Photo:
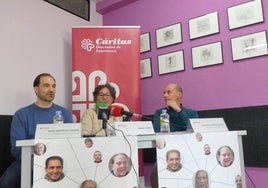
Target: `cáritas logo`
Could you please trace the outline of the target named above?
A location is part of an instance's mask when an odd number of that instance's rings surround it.
[[[103,38],[97,38],[95,42],[95,44],[91,39],[87,38],[88,39],[83,39],[81,42],[81,46],[84,50],[89,51],[93,51],[91,50],[95,48],[98,49],[97,52],[112,52],[111,50],[115,51],[116,49],[120,49],[122,46],[127,45],[131,45],[132,43],[132,41],[131,40],[127,40],[118,38],[111,39]]]
[[[83,39],[81,42],[81,46],[84,50],[91,51],[95,46],[91,40],[89,39]]]

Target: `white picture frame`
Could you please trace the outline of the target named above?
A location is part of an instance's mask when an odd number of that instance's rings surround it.
[[[174,72],[183,71],[184,69],[184,55],[183,50],[179,50],[181,51],[177,51],[166,54],[160,55],[158,57],[158,65],[159,75],[166,74]]]
[[[151,58],[144,58],[146,59],[142,59],[140,62],[140,78],[145,78],[152,77],[152,71]]]
[[[140,53],[142,53],[147,52],[151,50],[150,37],[150,33],[148,32],[146,33],[144,33],[140,35]]]
[[[218,13],[218,12],[214,12],[195,18],[189,20],[189,29],[190,39],[193,39],[205,36],[210,35],[217,33],[219,33]]]
[[[250,58],[260,56],[267,55],[268,53],[267,42],[267,38],[266,31],[262,31],[260,32],[259,32],[251,34],[238,37],[231,39],[232,57],[234,61],[242,59]]]
[[[156,40],[157,48],[161,48],[167,46],[177,44],[182,42],[182,38],[181,23],[177,23],[166,27],[160,28],[156,30]]]
[[[235,6],[231,7],[227,9],[228,16],[229,28],[230,30],[246,26],[251,25],[257,23],[263,22],[264,20],[262,4],[262,1],[260,0],[256,0],[248,2]]]
[[[223,63],[222,46],[222,42],[220,41],[221,42],[217,42],[199,46],[195,47],[192,48],[192,60],[194,70],[196,68],[197,68],[209,66]]]

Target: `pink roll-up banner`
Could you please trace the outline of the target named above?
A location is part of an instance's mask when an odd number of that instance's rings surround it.
[[[110,83],[115,87],[117,96],[115,103],[123,106],[126,111],[130,111],[139,114],[141,113],[140,79],[140,26],[97,26],[95,27],[73,27],[72,30],[72,111],[76,122],[80,122],[81,117],[85,110],[94,106],[93,96],[92,93],[97,85],[101,84]],[[134,116],[131,120],[135,120]],[[140,175],[144,173],[140,171]]]

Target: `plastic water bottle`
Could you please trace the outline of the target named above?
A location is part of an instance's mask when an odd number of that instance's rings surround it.
[[[53,119],[53,123],[56,124],[63,124],[64,120],[63,116],[61,111],[56,111],[54,116]]]
[[[162,109],[162,112],[160,116],[160,129],[161,133],[168,133],[170,132],[169,115],[167,112],[167,109]]]

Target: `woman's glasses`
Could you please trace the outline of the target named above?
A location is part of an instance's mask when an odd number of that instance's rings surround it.
[[[96,96],[104,98],[104,97],[108,97],[107,98],[112,96],[109,94],[99,94]]]

